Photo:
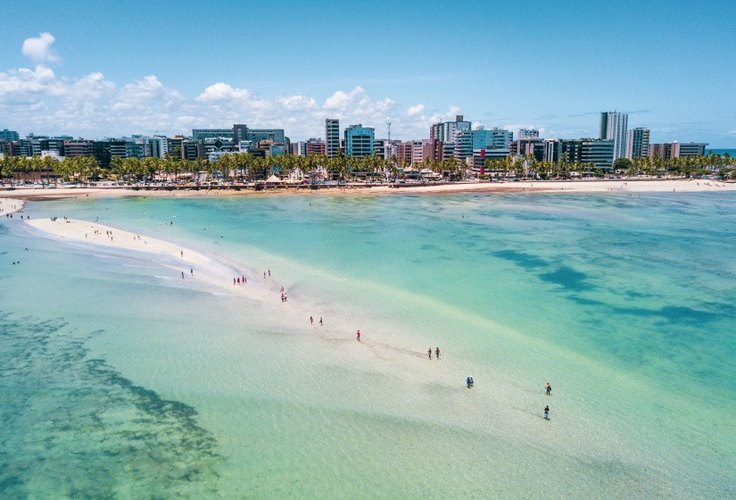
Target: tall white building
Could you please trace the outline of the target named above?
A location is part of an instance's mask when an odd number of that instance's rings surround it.
[[[601,112],[600,135],[600,140],[613,140],[613,162],[617,159],[625,156],[626,150],[627,128],[628,114],[617,112]]]

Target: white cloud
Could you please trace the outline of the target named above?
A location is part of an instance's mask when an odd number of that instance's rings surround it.
[[[200,102],[211,102],[235,100],[241,100],[249,98],[251,93],[246,89],[242,89],[234,88],[230,85],[222,82],[218,82],[206,88],[204,92],[195,99]]]
[[[314,98],[303,95],[294,95],[278,99],[278,101],[286,110],[293,111],[303,111],[312,110],[317,108],[317,104]]]
[[[38,65],[34,70],[27,68],[20,68],[6,72],[0,72],[0,96],[13,96],[17,97],[21,95],[46,93],[53,96],[57,96],[64,93],[64,85],[57,80],[53,70],[43,65]]]
[[[176,90],[165,88],[155,75],[149,75],[136,82],[125,85],[120,91],[111,109],[118,110],[132,109],[147,110],[152,106],[158,109],[165,107],[169,107],[175,102],[182,98]]]
[[[22,53],[36,63],[45,62],[53,62],[58,60],[57,56],[50,46],[55,42],[55,37],[51,34],[47,32],[43,32],[36,38],[28,38],[23,42],[22,49]]]
[[[98,99],[104,94],[111,92],[115,89],[115,84],[105,79],[103,74],[99,72],[93,72],[80,79],[73,83],[70,90],[70,94],[79,100]]]
[[[411,117],[417,116],[421,115],[424,111],[426,107],[422,104],[416,104],[418,105],[411,106],[408,108],[406,114]]]

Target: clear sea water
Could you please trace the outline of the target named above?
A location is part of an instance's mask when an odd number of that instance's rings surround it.
[[[639,497],[733,498],[736,494],[736,259],[736,195],[730,193],[607,194],[603,195],[483,194],[440,196],[261,196],[185,199],[150,198],[65,200],[30,203],[24,212],[34,217],[65,216],[101,222],[211,254],[249,276],[252,297],[236,293],[229,282],[218,288],[198,280],[198,269],[184,280],[170,262],[131,252],[115,252],[47,237],[18,219],[0,219],[0,494],[3,498],[84,497],[215,497],[306,498]],[[442,349],[442,360],[426,359],[429,346]],[[325,326],[310,326],[308,316],[323,317]],[[288,303],[278,299],[281,285],[290,293]],[[468,374],[475,378],[474,389],[464,387]],[[554,388],[551,397],[543,393],[548,380]],[[543,419],[543,406],[550,406],[550,420]]]

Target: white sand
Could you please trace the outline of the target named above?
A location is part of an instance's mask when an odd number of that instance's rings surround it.
[[[474,182],[431,185],[433,184],[419,185],[406,184],[399,188],[382,185],[365,186],[358,184],[352,184],[346,188],[330,188],[316,190],[304,189],[273,189],[262,191],[247,189],[238,191],[225,189],[219,190],[134,190],[127,188],[64,188],[54,189],[24,188],[1,192],[6,198],[34,200],[65,198],[91,198],[132,196],[155,197],[182,197],[246,196],[293,195],[323,195],[334,196],[347,195],[425,193],[434,194],[472,192],[561,192],[592,193],[615,192],[685,192],[736,191],[736,183],[697,179],[676,179],[624,178],[608,180],[527,181],[519,182]]]
[[[0,217],[20,211],[24,207],[24,202],[22,199],[6,198],[0,198]]]
[[[206,265],[211,262],[210,258],[189,250],[185,252],[181,246],[161,240],[141,236],[102,224],[79,220],[59,218],[55,221],[49,218],[28,220],[29,224],[41,230],[66,240],[83,242],[126,250],[142,251],[172,257],[181,261],[182,265]]]
[[[585,180],[551,181],[495,182],[459,183],[435,185],[403,185],[408,187],[393,188],[381,187],[370,189],[370,192],[417,193],[431,193],[435,194],[446,193],[477,192],[563,192],[590,193],[619,192],[694,192],[717,191],[736,191],[736,184],[716,181],[688,179],[618,179],[614,180]]]

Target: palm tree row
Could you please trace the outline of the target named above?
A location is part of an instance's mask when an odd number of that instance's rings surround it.
[[[68,157],[61,161],[51,157],[20,157],[12,156],[0,158],[0,180],[47,182],[68,181],[85,182],[102,179],[124,182],[174,181],[200,182],[206,179],[221,179],[225,182],[251,182],[264,180],[272,174],[291,179],[319,178],[343,181],[372,178],[395,179],[407,174],[395,157],[386,160],[378,157],[348,158],[342,155],[332,158],[321,155],[298,156],[258,157],[245,153],[225,154],[212,162],[202,158],[192,161],[175,158],[112,158],[109,168],[103,169],[94,157]],[[705,156],[676,158],[669,160],[647,157],[630,160],[620,159],[613,165],[616,174],[662,176],[695,176],[716,172],[723,179],[736,178],[736,158],[711,154]],[[499,177],[562,179],[584,175],[604,176],[604,172],[591,164],[570,162],[564,157],[558,162],[539,161],[532,157],[485,160],[485,175]],[[426,159],[414,168],[428,170],[444,178],[463,179],[469,172],[466,162],[451,158],[439,161]]]

